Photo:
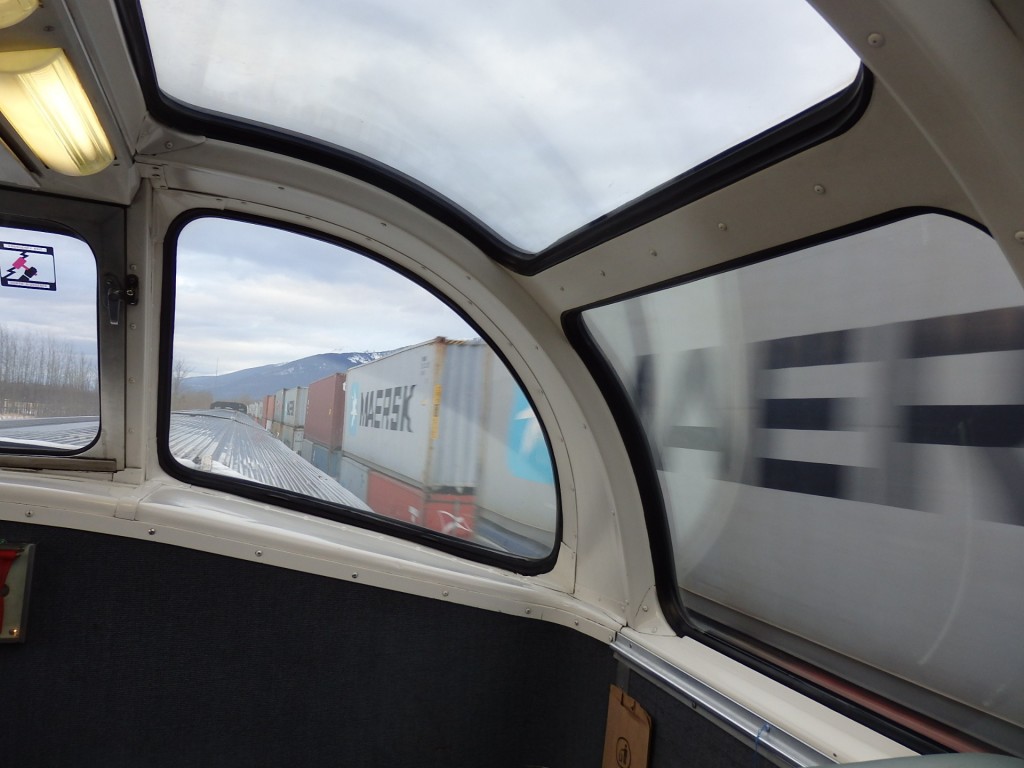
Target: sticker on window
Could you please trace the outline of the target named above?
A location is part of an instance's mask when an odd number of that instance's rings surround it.
[[[55,260],[53,248],[46,246],[5,242],[0,242],[0,264],[3,264],[3,273],[0,277],[0,286],[53,291],[57,290]]]

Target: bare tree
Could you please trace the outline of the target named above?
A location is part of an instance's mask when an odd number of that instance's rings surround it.
[[[187,378],[194,372],[194,368],[184,358],[175,358],[173,362],[172,371],[172,409],[181,409],[184,407],[182,403],[183,399],[183,382]]]
[[[13,331],[0,324],[0,406],[5,412],[36,416],[98,415],[97,377],[94,357],[75,352],[70,342],[55,340],[52,336],[26,332]]]
[[[213,401],[213,394],[207,390],[197,391],[187,390],[182,392],[178,400],[172,402],[172,409],[177,411],[186,410],[193,410],[208,409]]]

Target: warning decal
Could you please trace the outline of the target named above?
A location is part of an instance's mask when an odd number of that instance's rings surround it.
[[[54,252],[51,247],[7,242],[0,242],[0,286],[7,287],[55,291],[57,287],[56,282]]]

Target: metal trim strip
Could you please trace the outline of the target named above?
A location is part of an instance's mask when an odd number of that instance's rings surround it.
[[[720,693],[691,675],[679,669],[630,641],[619,636],[612,642],[611,647],[616,658],[678,700],[693,707],[696,711],[752,747],[754,751],[780,765],[803,767],[834,764],[834,759],[803,742],[747,708]]]

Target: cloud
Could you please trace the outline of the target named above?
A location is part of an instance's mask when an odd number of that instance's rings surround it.
[[[614,2],[607,0],[527,0],[502,4],[441,0],[426,5],[394,0],[303,3],[282,14],[280,3],[263,0],[225,0],[205,7],[201,25],[181,0],[147,0],[143,4],[160,82],[169,93],[190,103],[290,129],[365,154],[408,174],[451,199],[521,247],[535,250],[824,98],[850,81],[859,61],[803,0],[701,0]]]
[[[478,335],[463,319],[420,285],[365,256],[335,244],[268,226],[211,217],[196,220],[185,227],[179,239],[174,324],[175,356],[186,361],[197,375],[222,373],[334,351],[386,351],[442,335],[454,338],[472,338]]]

